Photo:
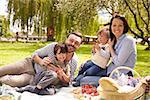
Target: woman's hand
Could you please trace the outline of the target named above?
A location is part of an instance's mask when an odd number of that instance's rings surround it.
[[[113,48],[114,43],[115,39],[111,40],[112,39],[109,39],[108,44],[109,44],[109,48]]]
[[[116,55],[115,51],[113,47],[115,39],[112,40],[112,42],[110,38],[108,42],[110,52],[112,57],[114,57]]]

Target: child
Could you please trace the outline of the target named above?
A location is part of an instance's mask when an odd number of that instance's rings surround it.
[[[105,28],[104,28],[98,32],[98,41],[94,46],[92,49],[92,59],[87,61],[80,70],[76,78],[75,79],[76,82],[72,85],[74,86],[75,86],[75,87],[80,85],[80,80],[85,76],[105,76],[106,70],[105,71],[106,67],[106,66],[109,60],[110,56],[108,44],[107,45],[109,38],[109,29]]]
[[[40,95],[51,95],[56,93],[54,86],[60,85],[64,85],[68,84],[68,80],[70,80],[69,77],[69,68],[67,66],[68,62],[66,58],[67,58],[67,53],[73,52],[74,50],[75,49],[70,47],[72,46],[68,46],[65,44],[56,44],[54,48],[55,59],[52,59],[51,63],[48,65],[50,69],[46,69],[46,67],[44,66],[42,67],[45,67],[45,70],[36,74],[34,79],[32,83],[31,84],[17,90],[19,92],[28,91],[34,93],[36,93]]]

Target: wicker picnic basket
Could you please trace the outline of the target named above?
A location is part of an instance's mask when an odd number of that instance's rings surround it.
[[[99,93],[101,98],[105,100],[144,100],[145,94],[145,90],[146,84],[145,84],[146,82],[145,81],[141,79],[140,75],[134,70],[128,67],[119,67],[114,70],[112,72],[109,77],[105,77],[100,79],[99,82],[100,86],[99,84],[98,91]],[[122,93],[118,92],[118,88],[119,88],[113,79],[111,78],[114,73],[119,70],[121,69],[129,70],[133,72],[135,73],[133,74],[137,74],[137,75],[140,79],[139,83],[136,86],[133,90],[126,93]]]

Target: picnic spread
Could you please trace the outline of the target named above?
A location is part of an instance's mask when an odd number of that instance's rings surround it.
[[[114,69],[110,75],[109,77],[103,77],[99,80],[99,84],[100,84],[98,88],[99,93],[101,97],[105,98],[105,100],[146,100],[145,97],[145,93],[146,85],[148,84],[144,78],[141,78],[139,74],[134,70],[128,67],[119,67],[115,69]],[[132,71],[134,76],[133,77],[126,75],[123,73],[121,73],[121,70],[128,70]],[[150,97],[147,99],[148,100],[150,99]]]
[[[83,85],[79,87],[73,87],[71,86],[67,87],[63,87],[59,89],[57,89],[57,93],[53,95],[39,95],[32,93],[26,91],[22,93],[16,92],[15,88],[4,84],[1,86],[0,87],[0,100],[42,100],[51,100],[55,99],[70,100],[150,100],[150,81],[146,81],[146,79],[140,77],[140,76],[137,72],[132,69],[125,67],[119,67],[114,70],[109,77],[102,77],[99,81],[99,85],[97,88],[95,85],[88,83],[81,84]],[[135,77],[128,76],[122,73],[121,72],[122,69],[130,70],[133,72],[134,76]],[[146,86],[146,85],[149,86],[147,89]],[[149,75],[148,78],[150,77]],[[146,93],[145,91],[146,89]]]

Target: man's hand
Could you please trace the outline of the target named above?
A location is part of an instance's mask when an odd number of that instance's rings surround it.
[[[52,70],[56,72],[60,69],[59,68],[52,64],[48,64],[47,67],[49,70]]]
[[[61,81],[65,83],[69,83],[70,79],[70,78],[63,70],[60,66],[57,66],[57,67],[52,64],[50,64],[46,67],[50,70],[52,70],[56,72],[58,77]]]
[[[63,78],[65,73],[64,73],[63,69],[59,68],[56,72],[59,79],[62,81],[65,80]]]
[[[57,71],[57,75],[60,80],[65,83],[69,83],[70,79],[70,77],[64,72],[62,68],[61,68]]]
[[[50,65],[51,61],[50,57],[45,57],[41,60],[40,65],[47,66],[48,66],[49,63]]]
[[[46,66],[51,63],[51,61],[50,57],[44,57],[43,59],[41,58],[37,55],[36,54],[33,58],[34,62],[35,62],[41,65],[42,66]]]

